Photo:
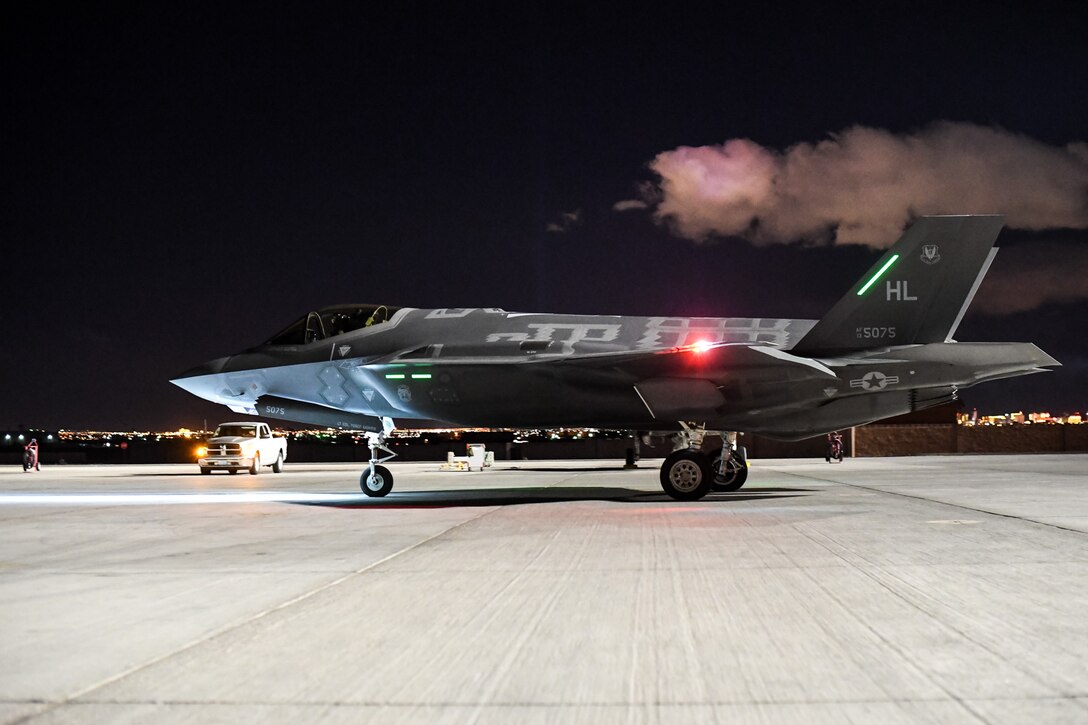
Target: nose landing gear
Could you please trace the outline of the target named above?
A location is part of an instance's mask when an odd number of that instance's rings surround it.
[[[397,455],[385,446],[385,439],[394,429],[393,419],[382,417],[382,431],[365,433],[370,454],[369,466],[360,475],[360,489],[367,495],[373,497],[383,497],[391,491],[393,486],[393,477],[388,468],[380,464],[392,459]],[[379,457],[379,450],[389,455]]]

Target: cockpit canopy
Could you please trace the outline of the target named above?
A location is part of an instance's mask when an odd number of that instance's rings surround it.
[[[333,306],[310,312],[267,341],[265,345],[302,345],[343,334],[355,330],[380,324],[389,320],[400,308],[384,305],[362,304]]]

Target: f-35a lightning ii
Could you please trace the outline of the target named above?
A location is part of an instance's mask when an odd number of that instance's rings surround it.
[[[995,255],[993,245],[1003,224],[999,216],[938,216],[917,220],[822,320],[589,316],[505,312],[500,309],[421,309],[375,305],[336,306],[308,313],[260,346],[192,368],[171,382],[194,394],[241,413],[366,432],[372,457],[359,482],[363,493],[382,497],[392,489],[393,477],[383,463],[394,456],[383,443],[398,421],[408,425],[523,428],[586,427],[677,432],[686,444],[666,458],[659,474],[664,491],[677,500],[701,499],[709,490],[738,490],[747,478],[748,464],[735,432],[745,431],[782,439],[800,439],[952,401],[958,390],[982,382],[1042,371],[1059,363],[1031,343],[960,343],[952,337]],[[721,432],[725,449],[708,455],[699,451],[705,431]]]

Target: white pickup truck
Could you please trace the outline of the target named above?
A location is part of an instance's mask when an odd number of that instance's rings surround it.
[[[214,470],[226,470],[233,474],[244,468],[251,474],[256,475],[262,466],[271,466],[275,473],[281,472],[287,457],[286,440],[282,437],[273,436],[268,424],[260,422],[228,422],[219,425],[212,436],[198,452],[198,462],[201,474],[209,474]]]

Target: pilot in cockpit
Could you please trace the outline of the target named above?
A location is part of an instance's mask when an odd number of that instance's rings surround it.
[[[339,335],[355,329],[358,326],[353,324],[350,316],[344,313],[338,313],[332,317],[330,321],[331,335]]]

